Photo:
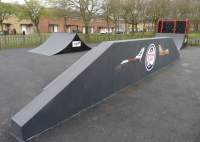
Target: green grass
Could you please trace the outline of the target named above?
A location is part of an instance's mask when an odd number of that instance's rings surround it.
[[[189,35],[187,36],[192,37],[200,37],[200,31],[194,31],[196,32],[192,31],[189,31]]]

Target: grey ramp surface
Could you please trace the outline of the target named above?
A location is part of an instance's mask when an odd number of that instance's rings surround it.
[[[53,56],[49,57],[37,54],[33,54],[26,51],[34,48],[16,48],[14,49],[8,49],[0,51],[0,65],[2,66],[0,69],[0,101],[0,142],[16,142],[15,138],[12,136],[11,129],[10,118],[17,112],[21,109],[37,96],[43,89],[47,85],[57,77],[80,58],[88,51],[83,52],[79,52],[67,54],[62,54],[57,56]]]
[[[76,33],[52,33],[50,37],[44,43],[38,47],[29,51],[30,52],[31,52],[48,56],[51,56],[60,53],[64,52],[65,53],[73,52],[72,45],[71,45],[73,40],[76,41],[80,41],[81,43],[81,47],[74,47],[74,50],[81,51],[85,50],[89,50],[90,48],[82,42]]]
[[[162,33],[156,33],[155,37],[171,37],[174,41],[177,48],[179,51],[181,49],[185,42],[185,39],[187,35],[183,34],[176,34]]]
[[[87,108],[92,106],[108,97],[146,77],[179,59],[179,53],[172,39],[170,38],[153,38],[151,39],[132,40],[122,41],[104,42],[86,54],[60,76],[46,89],[12,118],[12,126],[14,135],[21,140],[25,140],[65,120]],[[144,46],[145,48],[144,55],[140,63],[122,70],[114,70],[123,60],[135,57]],[[154,67],[151,71],[147,71],[145,67],[145,54],[150,44],[154,43],[156,47],[156,59]],[[170,54],[163,56],[159,56],[158,45],[162,45],[163,49],[169,48]]]

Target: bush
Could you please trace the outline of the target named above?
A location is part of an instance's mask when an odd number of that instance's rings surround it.
[[[16,34],[16,29],[13,29],[15,36]]]
[[[25,31],[23,31],[23,35],[25,35]]]

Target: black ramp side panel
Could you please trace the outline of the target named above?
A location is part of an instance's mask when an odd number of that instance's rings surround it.
[[[161,31],[162,21],[159,21],[158,32],[159,34]]]
[[[185,48],[187,45],[188,35],[182,34],[171,34],[167,33],[163,34],[161,33],[157,33],[155,37],[157,38],[158,37],[171,37],[173,39],[178,50]]]
[[[165,21],[163,22],[162,33],[173,33],[174,29],[174,21]]]
[[[15,115],[12,118],[12,130],[14,136],[21,140],[26,140],[58,124],[84,110],[100,102],[127,87],[152,74],[172,63],[176,61],[181,57],[172,38],[152,38],[150,39],[128,40],[118,41],[103,42],[86,54],[51,83],[47,88],[26,106]]]
[[[81,51],[90,50],[91,48],[84,44],[80,39],[76,33],[52,33],[52,35],[48,38],[49,39],[40,46],[34,49],[29,51],[30,52],[36,53],[44,55],[49,56],[53,55],[58,54],[68,53]]]
[[[175,33],[180,33],[184,34],[185,32],[186,25],[186,21],[176,21],[176,24]]]

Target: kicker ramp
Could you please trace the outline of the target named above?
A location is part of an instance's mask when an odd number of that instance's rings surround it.
[[[177,34],[163,33],[156,33],[156,37],[155,35],[156,39],[158,37],[171,37],[173,39],[178,50],[180,50],[184,48],[186,48],[188,41],[188,35],[184,34]]]
[[[32,50],[29,50],[29,52],[37,53],[40,54],[48,56],[52,56],[53,55],[67,53],[83,51],[89,50],[92,49],[85,44],[84,44],[76,33],[59,33],[55,32],[57,33],[52,33],[52,35],[48,38],[46,42],[45,42],[40,46]]]
[[[172,38],[150,38],[148,39],[127,40],[117,41],[113,41],[103,42],[86,54],[52,82],[48,87],[25,107],[12,117],[12,127],[13,135],[20,140],[24,141],[62,122],[96,104],[115,94],[121,90],[141,80],[174,62],[179,59],[180,55]]]

